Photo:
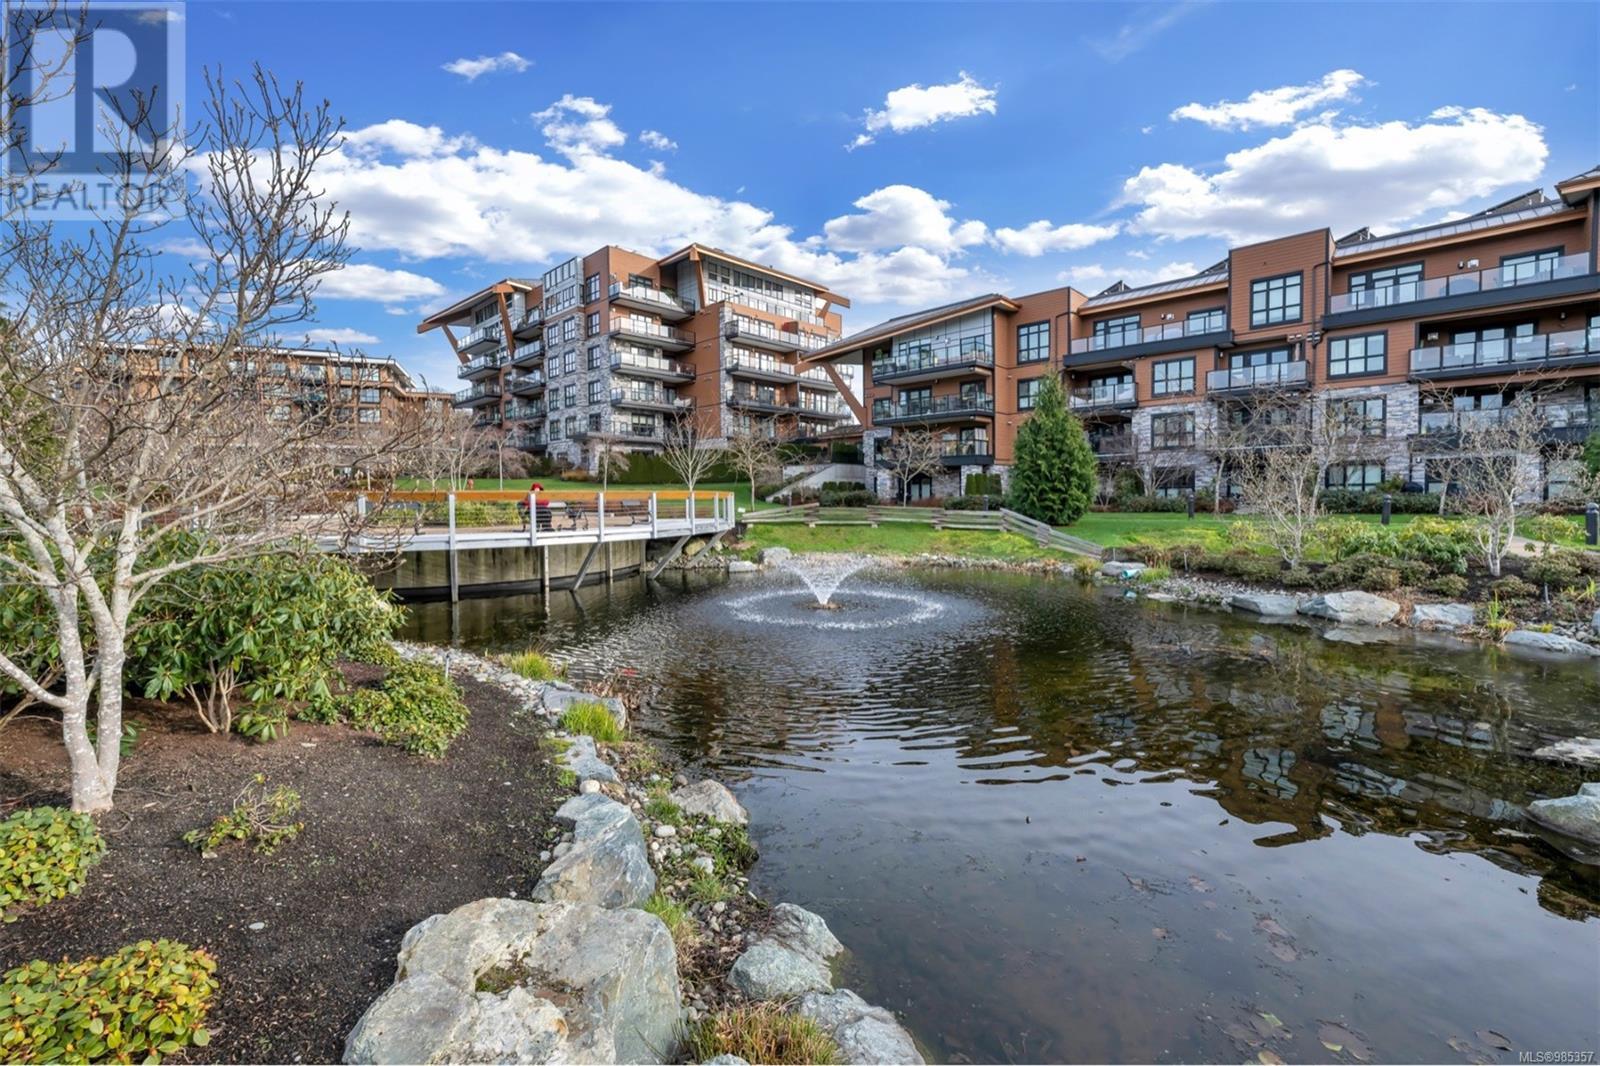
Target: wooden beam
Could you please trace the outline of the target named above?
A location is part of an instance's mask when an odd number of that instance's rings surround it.
[[[690,538],[691,534],[685,534],[676,541],[671,549],[663,556],[649,576],[653,580],[659,578],[664,571],[680,554]]]

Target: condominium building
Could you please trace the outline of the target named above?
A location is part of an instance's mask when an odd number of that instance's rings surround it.
[[[601,449],[658,451],[675,421],[693,417],[702,435],[714,440],[744,429],[787,439],[819,437],[865,419],[833,368],[798,366],[800,357],[838,339],[844,299],[823,286],[704,246],[692,245],[659,259],[611,245],[564,262],[538,278],[502,280],[423,320],[418,332],[441,329],[461,363],[458,373],[466,384],[453,401],[477,412],[480,424],[503,426],[509,443],[567,464],[593,467]]]
[[[1193,275],[1136,288],[1119,283],[1090,296],[1070,287],[1016,299],[992,295],[895,319],[812,354],[819,361],[860,361],[867,371],[869,452],[908,425],[938,427],[951,472],[974,467],[1007,476],[1015,430],[1043,373],[1062,373],[1069,397],[1107,471],[1130,464],[1157,495],[1234,488],[1217,480],[1219,450],[1270,445],[1272,426],[1252,426],[1261,393],[1306,396],[1305,416],[1329,420],[1362,438],[1351,459],[1328,471],[1328,485],[1364,491],[1392,479],[1439,491],[1444,481],[1440,461],[1459,445],[1461,427],[1497,417],[1523,390],[1536,389],[1550,444],[1583,440],[1600,421],[1600,167],[1558,183],[1554,197],[1536,190],[1468,217],[1399,233],[1309,231],[1232,249],[1226,259]],[[1519,457],[1536,469],[1545,495],[1558,494],[1572,471],[1547,453]],[[913,495],[959,492],[956,478],[934,476],[913,485]]]

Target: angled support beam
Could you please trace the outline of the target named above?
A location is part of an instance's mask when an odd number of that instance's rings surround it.
[[[710,551],[718,547],[722,539],[726,536],[729,531],[728,529],[723,529],[715,534],[709,541],[705,550]]]
[[[574,579],[573,590],[580,588],[595,557],[600,547],[601,542],[597,539],[591,546]]]
[[[678,539],[670,550],[659,561],[649,575],[652,580],[659,578],[666,568],[678,557],[689,540],[691,535],[686,534]]]

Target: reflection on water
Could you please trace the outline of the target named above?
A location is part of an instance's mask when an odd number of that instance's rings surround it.
[[[1516,1060],[1492,1038],[1501,1033],[1517,1051],[1595,1048],[1600,987],[1600,887],[1594,873],[1528,833],[1519,812],[1528,799],[1575,792],[1580,774],[1530,757],[1537,746],[1595,730],[1600,712],[1600,670],[1591,664],[1543,663],[1407,634],[1363,646],[1298,626],[1259,627],[1211,612],[1123,602],[1073,584],[1028,575],[858,575],[841,589],[837,614],[804,610],[805,590],[772,577],[619,583],[540,603],[535,597],[463,602],[417,607],[413,635],[498,650],[546,644],[581,677],[634,671],[653,693],[641,727],[732,784],[753,813],[760,888],[821,911],[852,950],[847,980],[866,996],[899,1010],[936,1058],[948,1060],[1255,1060],[1264,1048],[1290,1061],[1346,1057],[1363,1048],[1379,1059],[1423,1061]]]

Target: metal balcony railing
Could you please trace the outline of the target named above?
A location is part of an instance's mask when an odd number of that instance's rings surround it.
[[[874,380],[952,367],[992,366],[994,361],[992,348],[987,340],[982,338],[966,338],[947,342],[902,347],[890,358],[873,361],[872,376]]]
[[[1118,382],[1076,387],[1071,390],[1070,405],[1074,409],[1104,407],[1129,406],[1136,403],[1136,390],[1133,382]]]
[[[1206,378],[1208,391],[1225,391],[1305,384],[1308,380],[1306,362],[1302,360],[1288,362],[1236,367],[1208,372]]]
[[[1216,333],[1228,330],[1227,317],[1223,314],[1143,328],[1098,334],[1073,340],[1070,346],[1070,354],[1079,355],[1134,345]]]
[[[1413,373],[1432,373],[1479,369],[1494,370],[1499,369],[1516,370],[1555,360],[1568,359],[1592,355],[1600,357],[1600,329],[1591,328],[1500,339],[1417,348],[1410,351],[1410,368]]]
[[[1512,288],[1523,285],[1580,276],[1590,273],[1590,257],[1586,252],[1540,261],[1465,272],[1438,277],[1427,277],[1403,280],[1384,286],[1366,288],[1332,296],[1330,300],[1330,313],[1378,308],[1418,301]]]

